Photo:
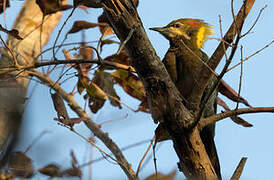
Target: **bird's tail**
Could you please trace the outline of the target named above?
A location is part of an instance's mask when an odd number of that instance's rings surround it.
[[[221,180],[221,173],[219,160],[218,156],[217,151],[214,140],[215,124],[207,126],[201,131],[201,138],[203,142],[208,155],[210,160],[211,160],[211,163],[215,170],[216,174],[217,175],[219,180]]]

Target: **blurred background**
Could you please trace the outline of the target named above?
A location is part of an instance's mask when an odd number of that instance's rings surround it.
[[[100,152],[82,139],[65,128],[57,124],[53,119],[56,115],[50,96],[48,87],[32,82],[29,89],[27,107],[25,111],[24,119],[19,142],[16,149],[23,152],[42,132],[48,132],[26,153],[32,158],[35,168],[41,168],[47,164],[55,162],[65,167],[70,165],[71,157],[69,151],[73,150],[80,165],[103,156]],[[269,180],[273,179],[274,161],[274,114],[253,114],[240,116],[255,126],[251,128],[244,128],[227,119],[217,123],[216,134],[215,138],[221,165],[223,179],[229,179],[233,173],[238,163],[243,156],[248,158],[241,180],[255,180],[260,179]],[[214,26],[215,34],[211,37],[220,38],[219,15],[221,16],[222,27],[224,34],[232,22],[231,4],[230,0],[222,1],[208,1],[196,0],[192,1],[180,0],[165,1],[161,0],[140,0],[138,10],[149,38],[154,46],[158,55],[162,59],[170,43],[159,34],[149,30],[150,27],[164,26],[173,20],[181,18],[199,18]],[[112,106],[107,102],[104,107],[97,114],[88,113],[96,123],[102,123],[109,120],[117,120],[103,124],[102,129],[122,148],[138,142],[146,141],[141,145],[122,151],[135,170],[149,144],[149,140],[153,137],[156,126],[153,122],[150,114],[140,112],[136,113],[124,106],[121,110]],[[270,46],[243,64],[243,77],[241,95],[248,100],[252,107],[265,106],[273,106],[274,98],[273,72],[274,68],[274,46]],[[261,9],[267,5],[255,27],[250,34],[243,38],[240,43],[243,47],[244,58],[251,55],[274,39],[273,27],[274,5],[273,1],[262,0],[256,1],[244,25],[243,32],[247,31],[253,24]],[[84,175],[82,179],[126,179],[125,175],[119,166],[105,160],[101,160],[83,168]],[[157,160],[158,172],[167,174],[176,169],[178,160],[171,141],[167,141],[158,144],[156,156]],[[60,43],[66,33],[71,27],[74,21],[83,20],[96,23],[98,16],[102,13],[102,9],[88,9],[88,13],[81,9],[77,9],[66,25],[58,44]],[[6,10],[7,25],[10,29],[24,1],[11,0],[11,7]],[[237,91],[240,77],[240,66],[225,74],[224,80]],[[121,87],[116,85],[117,92],[121,96],[121,101],[133,109],[137,109],[139,102],[124,93]],[[85,41],[92,41],[97,40],[101,37],[98,28],[85,30]],[[145,178],[155,172],[152,158],[140,173],[140,177]],[[56,28],[48,44],[44,49],[52,47],[58,31],[71,10],[63,12],[63,20]],[[204,51],[210,56],[214,51],[219,41],[213,39],[208,41],[204,47]],[[119,45],[105,45],[101,57],[109,56],[117,51]],[[87,137],[93,136],[82,123],[74,126],[78,132]],[[76,77],[65,82],[62,87],[70,92],[76,84]],[[66,42],[81,42],[81,33],[69,35]],[[240,63],[240,51],[238,50],[233,60],[232,64]],[[236,104],[221,96],[220,96],[231,108],[235,108]],[[84,101],[81,95],[75,94],[78,103],[84,106]],[[236,14],[243,1],[235,1],[234,5]],[[107,152],[109,152],[99,140],[95,138],[96,144]],[[51,51],[42,56],[47,59],[52,58]],[[39,175],[34,178],[47,180],[47,176]],[[177,171],[176,179],[180,179],[184,176]],[[64,59],[63,54],[58,52],[57,59]],[[75,113],[68,109],[70,117],[76,117]],[[218,68],[218,73],[223,68],[224,59]],[[1,24],[5,21],[1,13],[0,20]],[[56,79],[59,75],[58,71],[52,77]],[[6,37],[4,33],[0,32],[1,36]],[[220,113],[221,108],[217,108]]]

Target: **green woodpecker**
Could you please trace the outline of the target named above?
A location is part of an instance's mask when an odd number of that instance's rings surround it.
[[[212,27],[201,20],[197,19],[180,19],[173,21],[164,27],[156,28],[150,28],[150,29],[158,32],[164,36],[165,38],[169,40],[170,46],[163,60],[163,62],[171,78],[184,98],[184,103],[189,110],[195,113],[195,109],[192,107],[198,107],[190,103],[188,100],[194,85],[198,82],[198,75],[202,67],[207,61],[209,58],[201,49],[203,46],[209,35],[213,34]],[[208,155],[219,179],[221,179],[220,167],[218,157],[214,140],[215,124],[205,127],[201,132],[201,138],[205,146]],[[217,89],[212,95],[206,105],[205,109],[203,113],[203,117],[207,117],[216,114],[216,109]],[[208,91],[213,84],[214,77],[212,77],[204,91],[204,95]]]

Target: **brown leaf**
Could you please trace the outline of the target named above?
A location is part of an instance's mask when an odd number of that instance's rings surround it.
[[[102,49],[104,45],[109,44],[119,44],[121,43],[113,40],[107,39],[105,40],[101,40],[100,47],[100,52],[102,52]]]
[[[107,61],[115,62],[116,63],[123,64],[129,66],[131,65],[129,56],[128,55],[125,50],[123,50],[118,54],[114,54],[105,58],[104,60]],[[107,69],[111,70],[115,69],[111,66],[103,65],[99,68],[102,69]],[[135,69],[131,66],[130,70],[131,69],[135,71]]]
[[[86,47],[86,43],[84,42],[85,38],[84,32],[83,34],[82,39],[83,43],[82,41],[80,48],[81,46],[79,54],[82,59],[88,60],[92,60],[93,58],[93,49],[88,47]],[[89,64],[88,64],[89,66],[91,65]]]
[[[102,4],[96,0],[73,0],[74,7],[76,7],[80,5],[83,5],[87,7],[94,8],[102,8]]]
[[[100,27],[107,26],[107,24],[99,23],[93,23],[85,21],[75,21],[71,29],[69,30],[68,34],[79,32],[79,31],[87,29],[92,28],[99,26]]]
[[[43,13],[44,16],[47,15],[55,13],[59,11],[62,11],[67,10],[72,8],[73,6],[65,4],[63,5],[61,0],[36,0],[36,2],[40,8]]]
[[[99,29],[102,35],[100,39],[102,41],[106,35],[110,35],[114,33],[112,28],[108,20],[107,16],[105,12],[103,12],[102,15],[101,14],[98,18],[98,22],[100,23],[103,23],[107,25],[105,26],[99,26]]]
[[[103,106],[105,102],[105,100],[99,99],[93,98],[95,97],[90,97],[89,100],[89,107],[92,113],[97,113]]]
[[[80,80],[81,86],[82,86],[86,89],[88,96],[91,97],[98,99],[105,100],[107,99],[107,95],[105,93],[98,85],[93,82],[89,82],[89,81],[88,77],[81,77],[78,82],[78,84]]]
[[[72,58],[70,54],[68,53],[70,52],[65,49],[62,49],[62,51],[64,55],[64,56],[66,59],[67,60],[72,60]]]
[[[0,180],[13,180],[15,178],[13,174],[6,172],[4,172],[0,171]]]
[[[231,100],[235,102],[237,102],[237,101],[246,105],[247,106],[251,107],[248,102],[244,98],[240,96],[238,98],[238,93],[234,90],[223,80],[221,80],[218,88],[219,92]]]
[[[34,172],[33,165],[32,166],[32,161],[25,153],[21,152],[15,152],[11,154],[9,161],[9,167],[8,167],[15,176],[25,178],[30,178],[33,176]]]
[[[92,97],[99,99],[105,100],[107,99],[107,95],[105,93],[99,86],[92,82],[87,86],[86,85],[86,90],[89,96]]]
[[[63,98],[57,93],[53,93],[55,94],[51,94],[51,96],[55,110],[56,110],[58,118],[59,120],[62,116],[63,119],[69,119],[69,117],[64,103]]]
[[[44,167],[38,170],[40,173],[51,177],[62,177],[61,171],[59,166],[55,164],[51,164],[47,165]]]
[[[145,90],[143,85],[139,78],[135,75],[132,73],[125,70],[123,70],[119,69],[112,73],[111,74],[114,78],[117,83],[123,88],[125,92],[129,94],[131,96],[141,101],[144,101],[146,98]]]
[[[81,177],[82,176],[82,172],[81,169],[80,169],[76,167],[73,167],[68,169],[63,172],[63,175],[73,177]]]
[[[84,10],[87,14],[88,13],[88,9],[87,11],[88,7],[87,6],[79,5],[77,8]]]
[[[249,123],[240,117],[236,116],[232,116],[229,118],[231,118],[234,123],[235,121],[235,123],[243,126],[244,127],[253,127],[253,125]],[[217,104],[223,107],[226,111],[230,111],[231,110],[228,106],[223,100],[218,97],[217,100]]]
[[[9,7],[10,7],[10,3],[9,0],[0,0],[0,14],[4,12],[8,6]]]
[[[92,59],[93,57],[93,53],[88,49],[92,49],[90,48],[81,48],[80,51],[79,55],[75,55],[78,57],[74,57],[72,58],[68,51],[65,49],[62,50],[63,53],[65,58],[68,60],[77,60],[78,58],[85,59]],[[78,75],[81,76],[88,76],[88,72],[92,65],[91,63],[82,63],[80,64],[68,64],[68,66],[72,67],[78,71]],[[83,47],[82,44],[81,46]]]
[[[176,170],[175,170],[170,173],[166,175],[161,173],[153,174],[144,179],[145,180],[174,180],[176,174]]]
[[[0,31],[2,31],[15,38],[19,40],[24,40],[22,39],[24,38],[20,37],[19,32],[17,29],[8,30],[2,27],[0,23]]]
[[[117,106],[120,110],[122,108],[119,102],[120,101],[120,97],[117,94],[114,88],[114,80],[110,73],[98,70],[95,74],[92,80],[92,82],[93,82],[99,86],[110,98],[109,97],[110,102],[113,106]],[[91,107],[93,113],[96,113],[103,105],[105,101],[104,101],[97,99],[91,99],[93,100],[89,102],[94,106],[90,106],[90,109]]]

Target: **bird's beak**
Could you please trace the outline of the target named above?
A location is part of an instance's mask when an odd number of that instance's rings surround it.
[[[151,30],[158,32],[167,38],[170,36],[170,29],[167,27],[157,27],[153,28],[148,28]]]
[[[157,27],[153,28],[148,28],[151,30],[156,31],[160,33],[164,32],[166,29],[165,27]]]

